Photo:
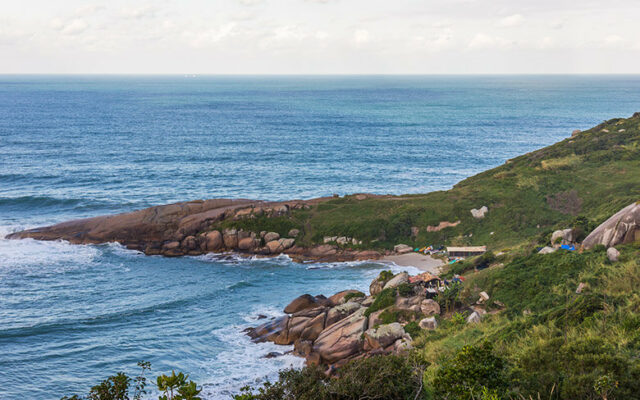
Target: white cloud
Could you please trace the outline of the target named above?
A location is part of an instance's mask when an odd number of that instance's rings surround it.
[[[121,13],[123,17],[131,19],[140,19],[153,18],[158,15],[159,9],[153,6],[148,5],[134,8],[127,7],[122,9]]]
[[[370,40],[370,32],[364,29],[359,29],[354,32],[353,37],[353,41],[356,45],[360,45],[368,43]]]
[[[89,26],[85,20],[80,18],[76,18],[69,21],[64,21],[58,18],[52,20],[50,25],[53,29],[58,31],[66,35],[71,35],[71,36],[79,34],[85,31]]]
[[[185,0],[71,0],[52,3],[48,0],[22,0],[5,4],[0,19],[0,41],[4,63],[0,63],[0,72],[135,72],[146,73],[179,72],[184,68],[213,73],[379,73],[556,72],[631,72],[640,70],[640,45],[633,39],[640,36],[638,0],[613,0],[605,5],[597,0],[585,0],[578,10],[572,0],[394,0],[239,0],[221,1]],[[624,56],[624,62],[610,63],[612,50]],[[568,61],[592,60],[588,63]]]
[[[469,48],[474,49],[504,48],[510,45],[512,43],[507,40],[503,38],[482,33],[477,33],[471,40],[468,45]]]
[[[499,21],[498,25],[502,27],[513,27],[518,26],[522,24],[524,20],[524,17],[520,14],[512,14],[514,15],[507,16],[503,18]]]
[[[254,6],[259,4],[264,3],[264,0],[237,0],[238,3],[244,6]]]

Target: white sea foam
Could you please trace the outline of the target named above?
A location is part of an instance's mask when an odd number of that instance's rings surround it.
[[[95,246],[83,245],[73,245],[65,241],[39,241],[31,239],[12,240],[4,239],[5,234],[18,230],[6,227],[0,227],[1,240],[0,238],[0,276],[10,273],[19,272],[27,274],[46,274],[67,272],[72,269],[85,268],[101,253]]]
[[[250,339],[242,330],[251,325],[256,325],[256,319],[259,314],[270,316],[283,315],[278,310],[268,307],[258,307],[243,318],[249,324],[230,326],[218,329],[212,332],[214,336],[225,344],[225,349],[214,358],[209,360],[205,369],[207,375],[211,377],[203,382],[203,397],[212,400],[229,399],[232,394],[239,392],[240,388],[246,385],[258,385],[266,380],[277,380],[278,371],[285,368],[301,368],[304,364],[304,359],[285,353],[291,351],[293,346],[282,346],[267,342],[263,343],[253,343]],[[271,358],[264,358],[268,353],[277,353],[281,355]],[[220,370],[225,370],[226,374],[220,374]]]

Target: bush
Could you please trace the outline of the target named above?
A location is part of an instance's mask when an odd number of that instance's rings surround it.
[[[465,346],[451,359],[445,362],[436,373],[433,383],[436,396],[440,398],[451,400],[471,400],[480,395],[484,389],[496,393],[504,393],[508,385],[506,370],[506,362],[493,354],[492,346],[487,342],[479,346]]]
[[[372,313],[381,310],[390,306],[395,303],[396,293],[396,288],[388,288],[382,290],[376,297],[374,301],[365,311],[364,315],[368,317]]]
[[[445,290],[437,295],[435,300],[439,303],[440,307],[447,312],[451,312],[457,307],[461,305],[460,299],[461,289],[462,285],[458,282],[454,282],[448,286]]]
[[[66,396],[62,397],[61,400],[141,400],[147,392],[145,388],[147,384],[147,380],[144,373],[150,369],[150,362],[139,362],[138,365],[141,369],[140,374],[133,379],[121,372],[104,380],[98,385],[92,387],[88,395],[84,397],[76,395],[70,397]],[[162,394],[158,400],[202,400],[198,395],[203,390],[198,388],[196,383],[192,381],[187,381],[188,377],[181,373],[176,374],[173,370],[171,376],[163,375],[157,377],[157,388]],[[130,385],[133,380],[135,384],[132,397],[129,397]]]
[[[338,370],[334,378],[328,378],[318,366],[306,367],[300,370],[290,369],[280,372],[278,381],[272,384],[268,382],[256,390],[248,387],[243,388],[240,394],[233,396],[233,400],[348,400],[371,399],[406,400],[420,399],[422,394],[422,376],[424,369],[421,364],[413,365],[408,358],[397,356],[375,356],[370,358],[355,360],[350,362]]]
[[[350,292],[352,293],[347,293],[344,297],[345,302],[346,302],[352,299],[358,298],[365,297],[365,294],[361,292]]]

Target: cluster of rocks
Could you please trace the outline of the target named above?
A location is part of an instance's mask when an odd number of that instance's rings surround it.
[[[327,244],[330,243],[338,243],[336,244],[343,246],[350,245],[360,245],[363,243],[362,240],[357,240],[359,239],[349,237],[341,236],[325,236],[323,239],[323,243]]]
[[[619,260],[620,252],[613,246],[632,243],[640,241],[640,200],[627,206],[609,218],[590,233],[582,242],[582,248],[586,249],[590,249],[597,245],[601,245],[607,247],[607,256],[610,261],[615,262]],[[553,232],[551,238],[551,245],[541,249],[538,253],[545,254],[552,253],[563,245],[573,245],[577,247],[577,237],[575,229],[567,228],[569,229],[558,230]]]
[[[295,236],[299,235],[299,230],[293,228],[289,233],[290,238],[280,238],[279,234],[275,232],[269,232],[263,231],[258,234],[254,232],[239,230],[231,228],[220,231],[216,230],[200,233],[195,236],[187,236],[181,241],[166,241],[160,249],[152,248],[147,250],[146,254],[161,254],[167,256],[196,255],[210,252],[233,251],[267,255],[274,254],[279,254],[293,247],[295,243]]]
[[[437,329],[436,316],[440,314],[440,306],[436,301],[427,298],[419,285],[410,284],[408,273],[401,273],[394,276],[380,276],[371,283],[369,296],[355,290],[348,290],[337,293],[331,297],[303,295],[292,301],[284,310],[286,315],[245,331],[255,342],[270,341],[277,344],[294,346],[293,353],[306,359],[307,364],[315,364],[326,365],[331,371],[351,360],[381,354],[400,354],[411,348],[412,338],[403,327],[413,321],[419,321],[419,326],[423,329]],[[402,285],[409,285],[412,289],[409,294],[397,292],[394,303],[386,308],[369,312],[368,308],[373,304],[377,295],[385,289],[397,288]],[[385,311],[389,315],[398,315],[397,321],[389,321],[384,318]]]

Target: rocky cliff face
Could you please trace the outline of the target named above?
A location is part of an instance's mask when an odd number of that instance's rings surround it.
[[[624,208],[615,214],[594,230],[583,240],[583,248],[589,249],[599,244],[603,245],[608,248],[620,244],[626,244],[640,241],[640,202],[635,202]]]

